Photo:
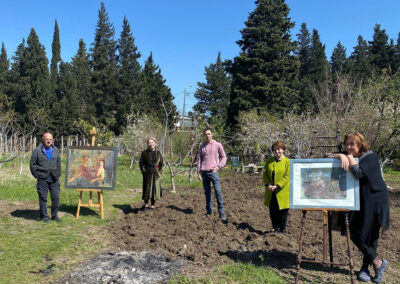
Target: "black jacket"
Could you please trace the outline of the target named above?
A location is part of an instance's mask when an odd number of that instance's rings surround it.
[[[53,146],[52,157],[50,161],[43,151],[44,146],[41,143],[32,153],[30,164],[30,170],[33,176],[37,179],[47,179],[50,175],[54,181],[58,180],[61,175],[61,161],[59,151],[55,146]]]

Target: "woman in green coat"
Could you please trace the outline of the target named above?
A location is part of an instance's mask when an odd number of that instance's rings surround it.
[[[160,179],[163,166],[163,158],[160,152],[156,150],[156,139],[152,137],[147,138],[147,143],[148,147],[147,150],[143,151],[141,155],[139,164],[142,175],[143,176],[142,199],[144,202],[143,210],[154,209],[155,201],[161,198],[161,188]],[[151,200],[151,207],[149,204],[149,200]]]
[[[264,204],[269,207],[270,214],[273,230],[278,233],[282,233],[286,232],[286,226],[289,207],[289,176],[290,160],[283,155],[286,149],[284,142],[279,141],[274,143],[271,147],[274,155],[266,161],[263,172],[263,179],[265,186],[265,199]]]

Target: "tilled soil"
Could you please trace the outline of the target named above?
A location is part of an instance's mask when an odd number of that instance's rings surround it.
[[[296,272],[296,258],[298,251],[301,226],[301,210],[290,210],[287,235],[270,232],[271,226],[268,210],[263,204],[264,190],[261,176],[231,172],[221,180],[225,209],[228,220],[227,224],[222,223],[218,216],[214,197],[214,215],[204,219],[205,207],[205,198],[202,188],[178,188],[177,194],[164,190],[162,199],[156,203],[156,209],[141,211],[141,203],[133,204],[131,210],[110,226],[114,249],[128,251],[150,251],[186,261],[187,265],[183,273],[196,276],[200,276],[215,266],[236,262],[251,262],[257,265],[272,267],[281,277],[292,283]],[[380,238],[378,250],[381,255],[389,261],[390,267],[385,276],[386,283],[400,283],[400,244],[399,240],[400,230],[400,189],[395,187],[390,192],[391,202],[391,228]],[[308,212],[305,227],[305,235],[302,254],[305,259],[322,260],[322,212]],[[349,282],[349,266],[329,268],[316,264],[302,263],[301,277],[302,281],[313,281],[329,283],[338,283]],[[346,238],[337,231],[333,231],[333,253],[335,262],[348,263]],[[355,270],[360,267],[362,257],[358,250],[351,244]]]

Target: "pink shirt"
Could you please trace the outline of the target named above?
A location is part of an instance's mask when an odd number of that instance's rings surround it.
[[[222,144],[212,139],[211,143],[206,142],[202,143],[198,151],[197,156],[197,172],[199,173],[202,171],[209,171],[214,168],[217,168],[218,170],[224,166],[226,162],[226,156]]]

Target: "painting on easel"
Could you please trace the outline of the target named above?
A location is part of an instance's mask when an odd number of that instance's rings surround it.
[[[354,210],[359,210],[359,183],[350,172],[342,169],[339,161],[335,159],[292,159],[290,171],[290,208],[330,208]]]
[[[78,189],[84,188],[87,189],[93,189],[110,190],[115,189],[116,183],[118,148],[108,147],[96,147],[84,146],[82,147],[67,147],[65,178],[65,188]]]

